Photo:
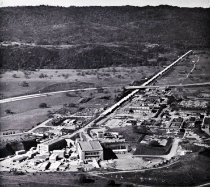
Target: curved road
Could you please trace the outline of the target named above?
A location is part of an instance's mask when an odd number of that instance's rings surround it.
[[[39,97],[51,96],[57,94],[70,92],[83,91],[97,90],[99,88],[93,87],[95,88],[91,88],[77,89],[65,90],[61,91],[57,91],[44,93],[36,94],[26,95],[14,97],[4,99],[0,100],[0,104],[12,102],[17,101],[23,100],[30,99],[34,98]],[[122,87],[120,86],[115,86],[111,87],[100,87],[103,89],[111,88]]]
[[[114,174],[129,173],[133,173],[142,172],[150,170],[158,170],[163,168],[167,168],[179,162],[179,160],[176,161],[171,163],[169,163],[169,164],[154,168],[139,169],[133,170],[128,170],[112,171],[104,173],[99,171],[100,172],[89,172],[91,175],[91,173],[95,173],[97,175],[103,175]]]

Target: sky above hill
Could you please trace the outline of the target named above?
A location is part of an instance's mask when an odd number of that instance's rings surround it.
[[[210,6],[210,0],[0,0],[0,7],[15,6],[32,6],[43,5],[58,6],[62,6],[66,7],[71,6],[121,6],[125,5],[140,6],[146,6],[148,5],[153,6],[157,6],[162,4],[183,7],[200,7],[209,8]]]

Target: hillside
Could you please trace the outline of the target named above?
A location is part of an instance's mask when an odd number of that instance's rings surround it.
[[[1,46],[2,68],[11,68],[13,69],[34,67],[35,68],[95,68],[120,65],[131,65],[135,64],[140,65],[146,62],[145,58],[149,57],[141,52],[145,49],[145,43],[159,44],[162,47],[158,47],[156,52],[152,51],[149,55],[152,58],[156,57],[157,53],[164,53],[173,49],[186,50],[186,48],[190,48],[209,47],[210,36],[208,30],[210,23],[209,9],[195,8],[182,8],[166,6],[152,7],[133,7],[129,6],[121,7],[71,7],[67,8],[59,7],[37,6],[39,7],[16,7],[0,8],[0,42],[11,44],[10,42],[18,42],[16,45]],[[29,43],[29,46],[24,45]]]

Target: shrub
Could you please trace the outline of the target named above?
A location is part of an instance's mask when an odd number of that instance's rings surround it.
[[[111,96],[103,96],[98,99],[110,100],[111,98]]]
[[[13,113],[10,109],[6,109],[5,112],[7,114],[13,114]]]
[[[128,184],[130,183],[124,185],[127,187],[134,187],[134,185],[132,184]]]
[[[103,93],[104,91],[105,90],[101,87],[98,87],[97,89],[98,93]]]
[[[125,78],[121,75],[117,75],[116,77],[120,79],[124,79]]]
[[[80,112],[84,110],[86,108],[82,107],[79,107],[78,110]]]
[[[53,118],[53,114],[55,114],[50,110],[46,111],[49,112],[47,114],[48,118]]]
[[[69,74],[62,74],[62,75],[66,80],[69,76]]]
[[[69,92],[67,92],[66,95],[68,97],[77,97],[78,95],[77,96],[78,92],[75,94],[73,94]]]
[[[86,175],[82,174],[80,175],[79,176],[79,180],[78,178],[79,183],[85,183],[87,179]]]
[[[46,103],[42,103],[38,106],[41,108],[47,108],[48,107]]]
[[[32,74],[28,71],[25,71],[23,72],[26,79],[30,79],[29,75]]]
[[[70,103],[68,106],[68,107],[72,107],[73,108],[78,106],[74,103]]]
[[[74,132],[74,130],[70,129],[63,128],[62,130],[61,128],[61,132],[64,134],[70,134]]]
[[[41,73],[39,76],[39,78],[44,78],[49,76],[46,74]]]
[[[108,186],[116,186],[115,180],[108,180],[107,183]]]
[[[14,175],[24,175],[26,174],[22,171],[14,170],[12,171]]]
[[[25,81],[24,80],[21,84],[22,87],[29,87],[29,83]]]
[[[85,174],[80,174],[78,179],[79,183],[82,183],[80,184],[85,183],[91,183],[95,182],[95,180],[90,178],[87,178]]]
[[[13,74],[12,77],[15,78],[20,78],[16,75],[18,74]]]

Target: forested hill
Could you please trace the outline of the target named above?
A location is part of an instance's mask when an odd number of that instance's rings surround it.
[[[32,43],[35,45],[76,45],[77,54],[68,47],[68,52],[65,52],[65,67],[75,67],[70,65],[66,62],[71,60],[71,63],[78,63],[76,59],[80,58],[82,53],[88,64],[90,55],[92,61],[98,62],[94,58],[96,50],[100,57],[105,53],[109,54],[113,52],[113,47],[135,46],[139,46],[138,49],[141,49],[141,45],[146,42],[173,46],[181,48],[186,47],[205,47],[210,45],[210,35],[209,31],[210,25],[210,9],[194,8],[182,8],[166,6],[150,7],[134,7],[130,6],[118,7],[71,7],[67,8],[61,7],[39,6],[35,7],[12,7],[0,8],[0,42],[6,42]],[[127,49],[122,49],[121,52],[114,56],[111,60],[111,64],[115,63],[114,59],[124,55]],[[12,55],[8,52],[9,48],[2,48],[1,53],[5,57]],[[58,62],[54,59],[58,57],[54,57],[46,60],[51,61],[52,67]],[[8,59],[4,57],[4,65],[7,67]],[[22,64],[27,63],[22,61]],[[25,49],[21,51],[24,53]],[[48,50],[49,53],[53,52]]]
[[[124,41],[128,42],[141,41],[149,41],[156,42],[160,41],[165,42],[175,42],[178,40],[191,42],[195,44],[210,37],[208,30],[210,27],[210,9],[205,9],[197,8],[191,9],[166,6],[152,7],[132,7],[128,6],[122,7],[73,7],[65,8],[57,7],[40,6],[36,7],[25,7],[3,8],[0,9],[1,24],[0,36],[1,34],[1,41],[20,41],[29,43],[60,44],[65,44],[95,42],[111,42]]]

